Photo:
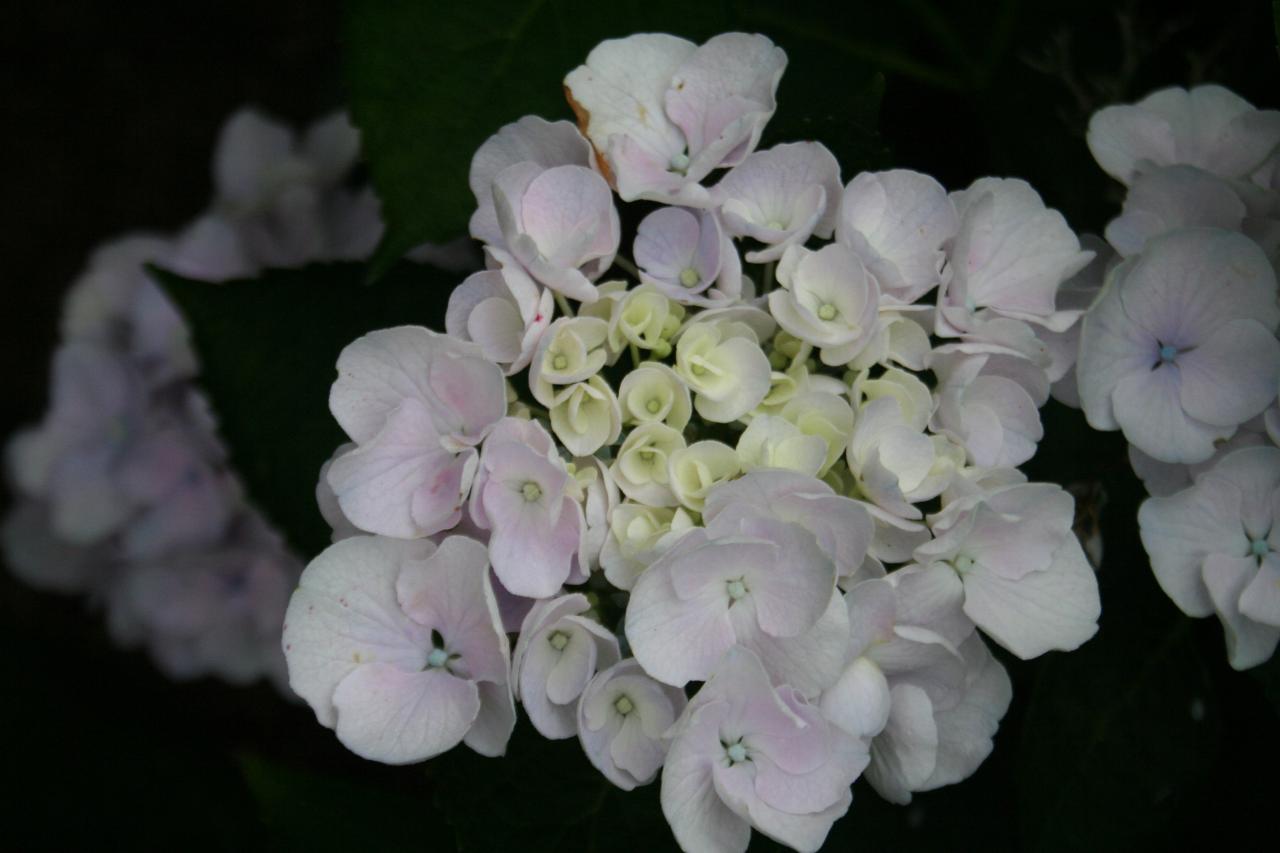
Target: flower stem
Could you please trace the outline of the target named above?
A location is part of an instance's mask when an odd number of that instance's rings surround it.
[[[639,270],[631,261],[619,255],[614,258],[614,265],[619,267],[630,275],[638,280],[640,276]]]
[[[573,317],[576,315],[564,295],[558,291],[553,291],[554,298],[562,314],[567,317]]]

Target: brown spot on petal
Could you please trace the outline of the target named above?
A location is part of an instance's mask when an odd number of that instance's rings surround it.
[[[617,190],[614,176],[603,154],[595,145],[588,133],[590,122],[590,114],[583,106],[574,99],[570,88],[566,84],[563,88],[566,99],[575,115],[580,132],[591,144],[597,168],[612,189]]]

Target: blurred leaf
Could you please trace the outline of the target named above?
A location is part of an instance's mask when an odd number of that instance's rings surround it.
[[[344,777],[300,770],[251,754],[242,754],[239,758],[241,772],[256,802],[261,820],[273,837],[272,849],[344,852],[373,848],[382,851],[422,851],[430,848],[424,842],[441,834],[443,828],[430,812],[426,792],[420,798],[398,790],[387,790]]]
[[[271,271],[258,279],[215,284],[189,280],[158,269],[152,272],[187,318],[201,363],[200,385],[209,396],[234,468],[244,481],[250,498],[304,556],[313,556],[329,544],[329,529],[317,510],[314,492],[319,468],[345,438],[327,409],[328,393],[339,352],[355,338],[374,329],[414,322],[441,328],[448,295],[458,276],[430,267],[402,264],[374,288],[364,284],[364,264],[320,264],[298,270]]]
[[[1220,722],[1216,694],[1187,619],[1154,620],[1162,629],[1152,632],[1144,617],[1132,611],[1115,613],[1097,637],[1075,652],[1055,655],[1042,664],[1024,724],[1019,778],[1024,848],[1039,851],[1139,849],[1141,841],[1162,835],[1216,756]]]
[[[475,0],[452,7],[446,16],[434,5],[408,0],[359,0],[349,3],[345,22],[346,72],[354,120],[361,129],[366,158],[389,228],[370,270],[376,278],[409,249],[422,242],[447,240],[465,231],[474,202],[466,180],[475,148],[503,125],[531,113],[553,118],[572,118],[562,92],[562,80],[603,39],[660,29],[700,42],[719,32],[759,28],[788,51],[790,62],[783,84],[777,122],[783,138],[816,138],[830,146],[850,174],[878,147],[875,130],[880,90],[867,59],[827,43],[837,27],[855,28],[828,17],[824,28],[801,28],[788,16],[760,17],[761,2],[688,2],[684,0],[618,0],[606,4],[588,0]]]

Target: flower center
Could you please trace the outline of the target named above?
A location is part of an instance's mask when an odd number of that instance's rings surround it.
[[[634,710],[634,705],[631,699],[625,695],[621,695],[615,700],[614,705],[615,710],[622,716],[626,716]]]
[[[836,317],[838,312],[836,307],[830,303],[823,303],[818,310],[817,315],[821,320],[826,321],[832,320]]]
[[[548,638],[549,643],[556,651],[562,651],[567,645],[570,638],[568,634],[562,631],[556,630],[551,633]]]
[[[964,572],[970,570],[973,566],[975,562],[972,558],[966,555],[960,555],[955,559],[953,564],[956,570],[960,572]]]
[[[661,408],[661,402],[656,398],[651,398],[646,404],[645,409],[651,414],[656,414]]]
[[[686,152],[681,152],[672,156],[669,161],[668,171],[676,172],[683,175],[691,162]]]
[[[697,270],[691,267],[687,267],[680,272],[679,277],[680,283],[687,288],[691,288],[700,283],[701,279],[700,275]]]
[[[552,360],[552,367],[556,370],[563,370],[567,368],[569,361],[567,356],[563,354],[556,354]]]
[[[528,502],[533,502],[538,500],[542,495],[541,487],[535,482],[531,481],[526,481],[521,488],[521,493],[524,499]]]
[[[1164,362],[1170,362],[1174,360],[1178,354],[1178,351],[1177,347],[1170,345],[1162,345],[1159,351],[1160,359]]]
[[[1269,543],[1264,539],[1260,538],[1251,540],[1250,549],[1252,556],[1260,558],[1268,554],[1271,549]]]
[[[748,760],[748,755],[746,747],[739,740],[725,746],[726,755],[732,764],[737,764]]]
[[[726,582],[726,591],[732,601],[737,601],[741,599],[746,595],[748,591],[742,579],[736,579]]]
[[[445,666],[448,661],[449,656],[446,650],[437,647],[432,649],[428,654],[427,659],[427,666],[433,668],[441,668]]]

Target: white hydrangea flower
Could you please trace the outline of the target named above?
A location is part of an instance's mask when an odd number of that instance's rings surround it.
[[[573,456],[586,456],[615,441],[621,433],[621,412],[618,400],[609,384],[599,375],[593,375],[585,381],[559,388],[549,402],[550,421],[554,434]]]
[[[736,237],[750,237],[766,248],[746,252],[746,260],[753,263],[776,261],[790,245],[802,245],[813,235],[829,239],[834,229],[841,188],[840,167],[831,152],[818,141],[783,144],[750,154],[714,187],[712,193],[718,204],[728,232]]]
[[[577,707],[579,698],[596,672],[613,666],[620,659],[617,639],[587,614],[591,606],[584,594],[574,593],[536,603],[522,623],[512,659],[512,681],[515,693],[537,731],[548,739],[564,739],[577,735]]]
[[[1075,321],[1079,313],[1057,309],[1056,296],[1061,284],[1085,266],[1094,255],[1081,249],[1079,240],[1059,212],[1046,207],[1038,193],[1024,181],[1016,179],[983,178],[951,196],[961,219],[950,253],[952,278],[938,291],[937,334],[953,337],[977,330],[982,320],[994,317],[1018,320],[1062,332]]]
[[[678,502],[670,483],[669,462],[671,455],[686,447],[685,440],[679,431],[658,422],[650,422],[635,427],[623,442],[611,467],[611,473],[620,490],[631,500],[650,506],[675,506]]]
[[[876,173],[864,172],[855,177],[844,190],[836,226],[836,239],[856,253],[878,282],[885,297],[903,305],[912,303],[941,283],[946,259],[943,248],[959,228],[959,219],[952,200],[934,178],[909,170],[899,169]]]
[[[498,224],[502,235],[500,247],[507,251],[540,283],[570,298],[589,303],[599,298],[592,282],[611,267],[620,239],[620,224],[608,185],[598,173],[582,166],[566,165],[545,168],[526,160],[508,167],[494,176],[493,189]]]
[[[929,521],[936,538],[915,548],[914,559],[926,567],[941,563],[953,569],[964,589],[964,613],[990,637],[1020,658],[1029,659],[1054,649],[1073,650],[1096,633],[1100,605],[1096,578],[1072,529],[1074,510],[1072,497],[1056,484],[1037,483],[1003,487],[951,503]]]
[[[527,367],[543,334],[551,324],[554,312],[552,291],[538,286],[518,264],[501,262],[503,253],[491,253],[490,257],[499,260],[499,268],[472,274],[451,292],[444,325],[449,335],[460,340],[478,342],[485,357],[503,367],[508,377]]]
[[[1200,85],[1189,90],[1172,87],[1153,92],[1137,104],[1109,106],[1092,115],[1086,138],[1090,151],[1104,171],[1128,186],[1138,174],[1153,168],[1180,164],[1194,166],[1224,178],[1245,177],[1258,168],[1280,143],[1280,112],[1256,110],[1246,101],[1219,85]]]
[[[717,486],[733,479],[743,472],[742,461],[738,450],[721,442],[712,440],[702,440],[675,451],[669,456],[669,486],[681,505],[695,512],[702,512],[711,491]]]
[[[1171,496],[1150,498],[1141,505],[1138,517],[1143,545],[1160,586],[1183,612],[1200,618],[1216,612],[1224,627],[1230,664],[1238,670],[1260,665],[1271,657],[1280,638],[1280,448],[1265,446],[1237,450],[1223,457],[1214,467],[1198,475],[1193,485]]]
[[[589,317],[563,317],[554,321],[542,336],[530,362],[529,387],[538,402],[547,407],[553,406],[558,391],[554,386],[572,385],[586,380],[598,373],[607,361],[608,324],[599,318]]]
[[[684,307],[671,300],[655,285],[644,284],[621,295],[610,318],[608,342],[610,350],[617,352],[631,345],[643,350],[653,350],[656,357],[663,358],[670,354],[671,349],[670,340],[680,327],[685,314]]]
[[[671,207],[662,207],[652,212],[639,224],[634,245],[634,256],[643,282],[653,285],[671,299],[681,304],[710,307],[733,303],[743,295],[743,279],[741,261],[730,237],[724,233],[718,217],[711,211],[697,211]]]
[[[784,254],[777,270],[778,281],[784,288],[769,293],[769,309],[780,326],[796,338],[820,348],[820,357],[824,364],[836,366],[847,364],[867,345],[876,330],[880,292],[876,281],[867,272],[858,256],[841,244],[835,242],[815,252],[793,245]]]
[[[625,424],[661,423],[675,430],[683,430],[690,420],[692,413],[692,405],[689,389],[671,367],[658,362],[643,362],[625,376],[620,385],[618,394]]]
[[[770,366],[754,332],[743,323],[694,322],[684,328],[677,342],[675,371],[694,395],[694,409],[706,420],[717,423],[732,422],[753,409],[765,398],[770,386]]]
[[[910,802],[912,793],[958,782],[972,774],[992,750],[992,737],[1012,698],[1009,676],[960,612],[961,591],[944,569],[909,567],[881,579],[868,580],[854,586],[846,595],[851,625],[850,663],[838,682],[821,696],[823,714],[853,736],[870,740],[870,764],[865,772],[869,782],[885,799],[902,804]]]
[[[688,702],[682,690],[652,680],[632,657],[600,671],[587,686],[578,705],[578,737],[588,758],[611,782],[625,791],[654,781],[664,761],[668,746],[665,734],[680,716]]]
[[[624,201],[643,199],[700,207],[712,206],[710,194],[699,182],[714,170],[738,164],[757,146],[763,128],[775,109],[775,92],[786,63],[786,54],[763,36],[734,33],[717,35],[700,47],[672,35],[647,33],[602,42],[591,51],[584,65],[567,74],[564,83],[569,100],[607,175]]]
[[[601,551],[600,562],[608,581],[620,590],[631,590],[636,578],[685,532],[695,526],[692,518],[684,508],[655,507],[633,502],[624,502],[616,507],[610,516],[610,533]]]

